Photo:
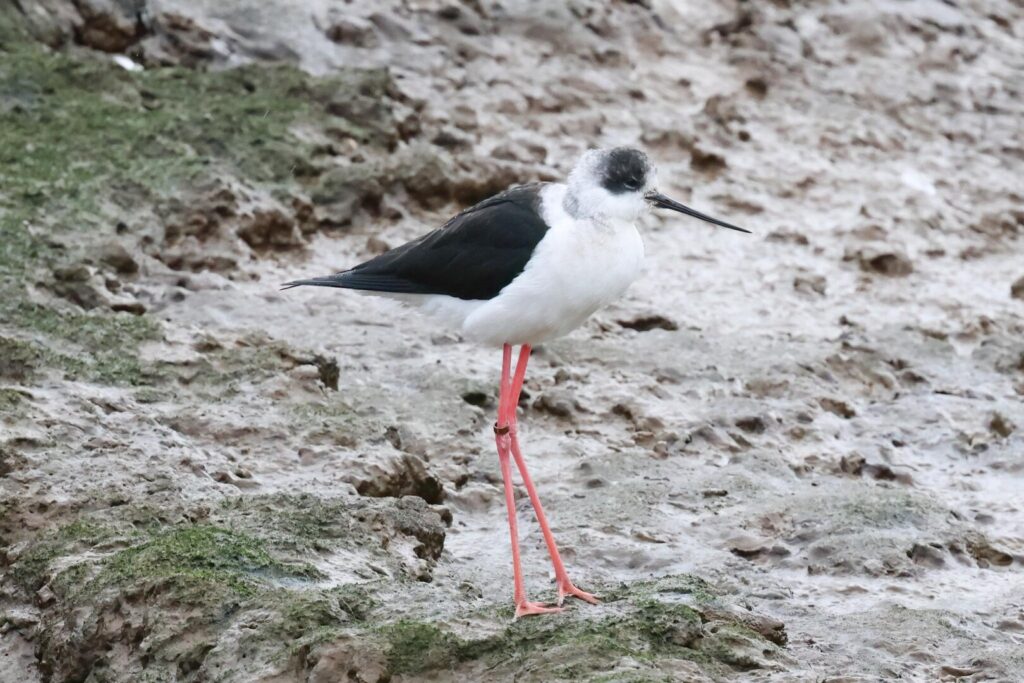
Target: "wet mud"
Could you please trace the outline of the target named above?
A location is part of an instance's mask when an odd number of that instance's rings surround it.
[[[780,681],[1019,681],[1024,675],[1024,137],[1024,11],[1012,2],[399,2],[20,0],[0,12],[0,680],[31,681],[396,681],[445,680]],[[561,178],[588,146],[640,145],[654,158],[665,193],[755,232],[750,237],[665,215],[645,217],[646,273],[623,298],[569,336],[535,350],[520,407],[523,448],[574,582],[604,599],[546,619],[512,621],[510,561],[501,480],[491,432],[501,357],[394,303],[343,291],[278,291],[286,280],[337,271],[438,226],[451,213],[515,182]],[[527,585],[531,599],[554,599],[553,575],[524,490],[516,485]]]

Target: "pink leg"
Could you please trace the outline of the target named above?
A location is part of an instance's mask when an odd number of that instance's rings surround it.
[[[510,427],[511,451],[537,516],[554,568],[558,590],[558,605],[562,604],[566,595],[571,595],[596,605],[599,601],[594,595],[577,588],[569,579],[535,487],[528,473],[519,445],[517,435],[517,419],[515,411],[525,376],[525,372],[531,349],[530,345],[522,345],[510,391],[511,395],[509,403],[511,413],[505,416]]]
[[[512,386],[510,369],[511,359],[511,346],[506,344],[504,348],[502,376],[498,411],[498,421],[495,427],[495,437],[504,485],[510,532],[513,564],[515,617],[534,615],[561,611],[560,607],[549,607],[527,601],[522,574],[515,505],[512,484],[512,476],[510,460],[511,438],[511,430],[507,415],[512,392]],[[514,416],[514,403],[511,412]]]

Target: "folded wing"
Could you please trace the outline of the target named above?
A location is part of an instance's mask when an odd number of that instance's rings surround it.
[[[523,271],[535,248],[549,228],[540,214],[540,194],[543,184],[532,184],[512,188],[471,207],[453,217],[443,227],[338,274],[290,282],[283,288],[305,285],[323,286],[402,294],[440,294],[468,300],[491,299]]]

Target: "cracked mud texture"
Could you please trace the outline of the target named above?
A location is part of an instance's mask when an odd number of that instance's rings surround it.
[[[122,0],[18,0],[0,7],[0,681],[343,681],[495,680],[718,681],[1018,681],[1024,678],[1024,225],[1024,11],[1013,1],[619,3]],[[622,300],[534,355],[520,407],[524,450],[575,582],[605,599],[546,619],[511,621],[511,574],[501,481],[491,435],[500,354],[462,344],[456,334],[391,303],[342,291],[277,291],[281,281],[336,271],[428,231],[458,209],[516,182],[561,178],[587,146],[641,145],[658,164],[662,191],[755,232],[739,236],[671,215],[644,219],[647,271]],[[555,595],[542,537],[517,486],[528,594],[539,601]]]

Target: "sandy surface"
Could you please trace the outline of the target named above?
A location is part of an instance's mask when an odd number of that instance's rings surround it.
[[[174,29],[209,49],[194,59],[212,69],[283,58],[319,78],[351,68],[388,67],[390,113],[405,129],[383,147],[343,137],[314,173],[321,178],[364,159],[435,157],[469,189],[437,192],[403,175],[373,200],[348,204],[346,221],[329,220],[340,203],[316,199],[323,180],[300,180],[287,197],[239,171],[218,180],[235,193],[230,212],[216,212],[216,189],[175,188],[184,207],[107,206],[104,217],[124,215],[130,229],[119,237],[140,266],[117,296],[140,301],[158,331],[137,344],[141,364],[163,369],[138,386],[53,372],[0,378],[25,396],[3,419],[6,566],[2,674],[8,680],[194,680],[572,680],[1021,680],[1024,671],[1024,315],[1024,207],[1024,12],[1013,2],[635,3],[462,3],[215,2],[164,0],[148,7],[158,30],[125,52],[151,69],[183,57]],[[613,144],[641,145],[658,164],[662,189],[699,209],[752,229],[748,237],[668,215],[645,218],[646,272],[623,299],[574,333],[534,352],[520,419],[525,453],[576,584],[613,599],[551,618],[523,653],[510,640],[485,656],[416,654],[412,667],[381,644],[377,625],[423,623],[466,642],[507,629],[512,578],[500,478],[491,432],[501,352],[464,345],[455,334],[392,303],[341,291],[276,290],[287,279],[333,272],[439,225],[469,195],[507,181],[562,177],[582,149]],[[287,542],[288,528],[267,542],[274,558],[311,565],[314,579],[275,579],[279,591],[324,591],[361,584],[376,597],[368,624],[304,642],[301,654],[274,660],[262,640],[250,665],[231,665],[245,649],[237,620],[204,621],[209,648],[116,628],[95,629],[105,655],[76,635],[73,615],[100,608],[50,584],[83,557],[97,561],[140,542],[122,529],[53,555],[36,584],[17,581],[30,550],[75,520],[98,518],[116,526],[148,509],[147,526],[209,523],[261,536],[247,505],[274,507],[298,492],[337,503],[351,524],[322,547]],[[700,611],[706,646],[722,611],[784,626],[786,641],[728,644],[743,655],[713,656],[689,639],[679,651],[648,642],[638,652],[572,660],[626,605],[645,606],[628,588],[674,577],[706,582],[714,599],[687,603]],[[315,204],[317,224],[267,244],[237,237],[256,212],[275,210],[298,222],[295,196]],[[520,522],[530,597],[549,600],[554,593],[543,541],[521,495]],[[19,291],[30,302],[75,310],[42,265]],[[175,242],[169,229],[192,206],[214,218],[198,239]],[[5,337],[57,344],[13,322],[2,322]],[[291,132],[317,143],[327,127],[313,117]],[[592,623],[557,646],[561,662],[546,656],[559,634]],[[142,601],[145,624],[168,605]],[[354,535],[392,539],[369,548]],[[97,59],[79,46],[69,46],[74,59]],[[208,261],[211,253],[232,255],[229,266]],[[135,606],[113,611],[132,624]],[[113,316],[107,300],[93,314]]]

